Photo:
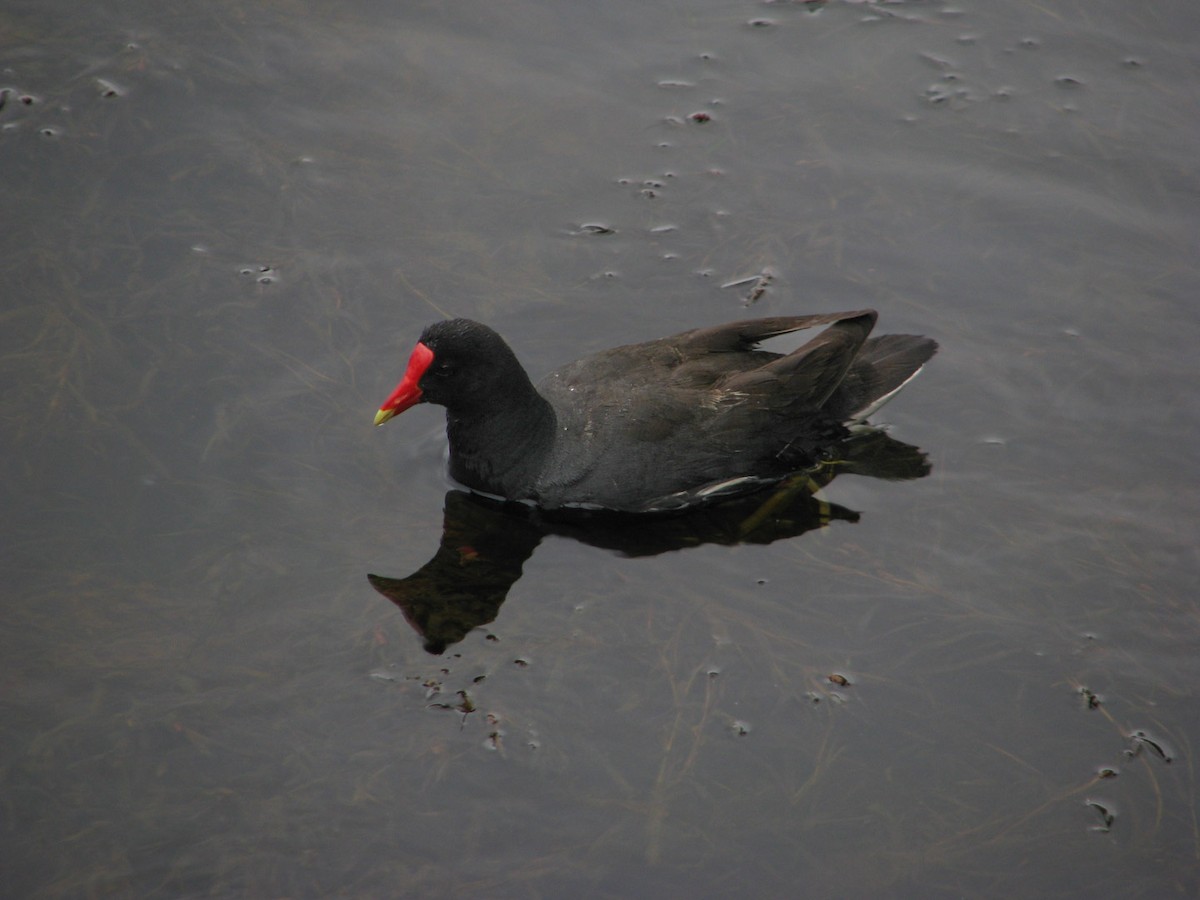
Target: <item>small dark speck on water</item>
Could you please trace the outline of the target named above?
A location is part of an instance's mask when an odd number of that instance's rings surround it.
[[[244,266],[239,269],[239,274],[244,277],[253,277],[258,284],[265,285],[272,284],[279,280],[278,272],[272,266],[266,265],[259,265],[257,266]]]

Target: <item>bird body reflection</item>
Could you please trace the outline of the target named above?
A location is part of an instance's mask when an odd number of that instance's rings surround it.
[[[811,470],[796,473],[764,490],[672,515],[634,515],[600,511],[559,511],[552,513],[451,489],[445,497],[443,534],[435,557],[405,579],[368,574],[371,585],[400,608],[407,622],[422,637],[426,651],[439,655],[474,629],[494,621],[513,584],[521,577],[523,567],[545,535],[559,535],[630,557],[650,556],[707,544],[768,543],[797,536],[835,521],[856,522],[860,514],[818,498],[815,493],[842,473],[893,480],[909,480],[923,477],[931,470],[925,453],[874,429],[840,442],[826,460]]]

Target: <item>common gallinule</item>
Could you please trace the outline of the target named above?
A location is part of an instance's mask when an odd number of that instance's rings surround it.
[[[868,338],[878,314],[868,311],[745,320],[602,351],[553,371],[535,387],[509,346],[493,329],[462,317],[426,327],[410,357],[403,379],[375,416],[377,426],[421,401],[446,406],[450,476],[477,492],[544,508],[581,507],[641,513],[674,510],[752,490],[808,467],[915,376],[938,347],[932,339],[911,334]],[[816,326],[829,326],[810,341],[787,355],[756,349],[761,340]]]

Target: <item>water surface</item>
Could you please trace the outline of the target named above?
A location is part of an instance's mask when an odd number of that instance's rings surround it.
[[[0,268],[4,526],[2,761],[5,896],[1072,896],[1187,897],[1200,891],[1195,741],[1200,740],[1195,378],[1200,74],[1193,49],[1200,18],[1192,3],[703,2],[682,4],[211,4],[181,11],[150,4],[10,3],[0,15],[0,159],[5,207]],[[540,535],[494,616],[436,654],[365,576],[408,577],[439,550],[445,500],[440,410],[418,407],[377,432],[370,423],[424,324],[450,314],[483,319],[505,334],[535,376],[594,349],[736,318],[867,307],[881,311],[880,331],[929,333],[944,348],[925,373],[879,417],[933,460],[932,474],[911,482],[840,476],[818,496],[853,515],[772,543],[712,543],[639,557],[558,532]]]

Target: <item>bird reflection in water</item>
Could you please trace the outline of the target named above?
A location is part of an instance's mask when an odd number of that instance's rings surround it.
[[[460,490],[451,490],[445,497],[443,533],[436,555],[416,572],[402,579],[369,574],[370,585],[398,606],[411,627],[422,637],[426,651],[438,655],[476,628],[494,621],[510,589],[521,576],[523,565],[546,535],[564,536],[630,557],[643,557],[707,544],[771,543],[840,521],[857,522],[859,513],[817,498],[814,494],[841,473],[892,480],[909,480],[923,477],[931,471],[926,455],[916,447],[897,441],[881,431],[869,431],[839,443],[814,470],[797,473],[767,489],[678,514],[653,516],[558,510],[553,515],[521,505],[493,500]]]

